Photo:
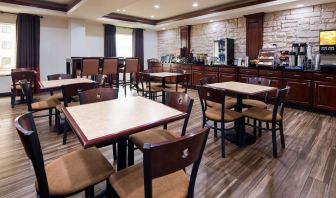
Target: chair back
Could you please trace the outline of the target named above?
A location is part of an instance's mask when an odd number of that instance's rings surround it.
[[[138,82],[139,82],[141,86],[141,88],[142,92],[145,88],[146,87],[148,87],[149,93],[151,90],[151,82],[150,80],[151,78],[149,73],[139,72],[138,74],[137,72],[137,76]]]
[[[104,75],[118,74],[118,59],[116,58],[104,58],[103,62],[102,73]]]
[[[189,85],[189,83],[191,75],[189,74],[184,73],[184,74],[176,76],[176,91],[178,91],[178,87],[179,89],[178,85],[183,85],[181,86],[185,89],[185,93],[187,93],[187,88]]]
[[[44,161],[41,147],[36,128],[31,111],[25,114],[16,118],[15,121],[15,126],[17,130],[19,136],[26,153],[27,157],[31,160],[35,173],[38,185],[40,197],[49,197],[49,193],[47,177],[45,172]]]
[[[30,83],[26,80],[22,80],[21,82],[20,80],[20,84],[22,91],[22,92],[24,95],[26,99],[26,102],[28,107],[28,111],[32,111],[32,107],[31,105],[33,101],[33,93],[32,84]]]
[[[277,113],[279,113],[282,117],[283,115],[284,110],[285,106],[285,103],[287,99],[288,94],[290,90],[290,87],[286,86],[288,87],[282,89],[278,89],[276,93],[276,100],[274,104],[273,111],[273,122],[274,120],[275,122]]]
[[[35,78],[35,72],[31,70],[28,70],[29,69],[27,68],[19,68],[22,69],[28,69],[26,70],[18,71],[13,71],[11,72],[12,84],[14,92],[15,94],[16,90],[16,84],[17,86],[19,82],[25,80],[32,85],[33,85]]]
[[[99,59],[95,58],[86,58],[82,60],[81,77],[86,76],[94,76],[98,75],[99,71]]]
[[[205,78],[201,78],[200,81],[199,79],[200,85],[203,85],[215,83],[218,81],[214,78],[212,77],[203,77]]]
[[[181,136],[184,136],[186,131],[189,119],[192,109],[194,100],[188,96],[189,95],[185,93],[171,92],[169,93],[167,93],[166,100],[166,105],[167,105],[175,109],[188,114],[184,121],[183,127],[182,129]]]
[[[246,79],[246,80],[248,84],[260,85],[265,86],[269,86],[269,88],[272,84],[272,80],[270,79],[268,79],[260,77],[250,77]],[[269,93],[267,92],[263,94],[260,95],[264,95],[264,102],[267,103],[268,101],[268,97]]]
[[[95,88],[96,86],[96,84],[94,83],[76,83],[74,84],[62,85],[61,88],[63,96],[64,106],[67,107],[69,102],[71,101],[71,97],[76,96],[81,92],[84,91]]]
[[[139,59],[137,58],[126,58],[125,69],[125,73],[135,73],[139,72]]]
[[[92,89],[80,92],[79,94],[80,104],[86,104],[104,101],[116,99],[118,98],[118,89],[116,88],[94,88],[96,89]]]
[[[209,128],[203,128],[201,129],[197,129],[194,133],[190,134],[180,137],[175,140],[157,144],[144,144],[143,152],[144,174],[144,188],[146,198],[152,197],[152,179],[164,176],[175,172],[181,170],[190,165],[193,164],[192,170],[189,183],[188,192],[188,197],[192,197],[193,195],[196,178],[198,170],[201,160],[206,142],[209,131]],[[169,157],[167,157],[167,153],[169,153]]]
[[[59,80],[66,79],[70,79],[72,78],[71,74],[55,74],[51,75],[48,75],[47,77],[48,81],[51,80]]]

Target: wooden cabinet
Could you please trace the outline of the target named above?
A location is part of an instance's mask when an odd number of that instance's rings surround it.
[[[235,74],[225,73],[219,73],[219,82],[223,82],[236,81],[236,74],[234,73]]]
[[[194,86],[199,85],[199,83],[200,79],[204,77],[203,75],[203,71],[197,70],[193,70],[192,73],[192,85]]]
[[[285,78],[283,82],[284,86],[284,87],[288,86],[291,88],[290,89],[287,100],[288,102],[303,105],[312,105],[312,97],[313,91],[312,86],[312,82],[311,80],[293,79],[289,79]]]
[[[256,13],[258,14],[254,14],[245,16],[246,18],[246,55],[251,59],[255,59],[258,57],[259,51],[262,47],[263,41],[263,17],[266,13]]]
[[[314,105],[315,107],[323,109],[332,111],[336,111],[336,101],[335,103],[336,95],[336,82],[327,82],[315,81],[314,84],[315,93],[314,94]]]

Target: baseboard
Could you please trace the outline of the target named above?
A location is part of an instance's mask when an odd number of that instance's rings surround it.
[[[9,92],[3,92],[5,93],[0,93],[0,97],[6,97],[10,96],[11,93]]]

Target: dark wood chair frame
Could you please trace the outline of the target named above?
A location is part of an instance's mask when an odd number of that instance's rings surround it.
[[[47,77],[48,81],[53,80],[69,79],[73,78],[72,77],[72,75],[70,74],[51,74],[53,75],[48,75]],[[51,97],[53,94],[54,94],[52,89],[50,92]]]
[[[237,143],[239,139],[240,129],[241,131],[243,126],[240,125],[238,121],[235,121],[235,122],[234,126],[229,128],[225,128],[225,123],[230,123],[224,121],[225,107],[225,96],[226,96],[224,91],[204,86],[197,86],[197,88],[200,100],[203,118],[202,121],[202,128],[207,127],[213,129],[214,129],[214,136],[216,139],[217,135],[217,131],[220,130],[221,134],[221,146],[222,156],[224,159],[225,155],[225,132],[234,129],[236,130],[236,133]],[[205,114],[206,111],[208,107],[207,102],[208,101],[210,101],[215,102],[221,104],[221,115],[220,128],[217,127],[217,123],[215,120],[213,126],[209,124],[208,125],[208,120]],[[243,118],[240,119],[244,119],[244,116]]]
[[[25,80],[21,80],[20,83],[22,90],[23,94],[25,95],[26,101],[28,107],[28,111],[34,113],[40,111],[48,110],[49,112],[48,114],[44,115],[42,115],[34,116],[34,118],[44,117],[48,116],[49,118],[49,124],[51,127],[52,123],[52,115],[55,115],[55,125],[57,121],[56,114],[56,113],[57,112],[53,113],[53,108],[56,112],[56,109],[55,107],[47,109],[37,110],[38,111],[32,109],[33,97],[33,92],[31,83]]]
[[[29,82],[30,84],[34,84],[35,76],[36,76],[35,72],[28,68],[22,68],[18,69],[13,69],[11,73],[12,82],[11,95],[11,107],[14,108],[16,103],[16,96],[18,96],[18,94],[21,98],[21,103],[24,102],[24,94],[21,90],[17,90],[16,87],[19,83],[20,81],[25,80]]]
[[[43,155],[38,135],[35,123],[31,111],[25,114],[16,118],[15,122],[15,126],[19,135],[21,141],[25,150],[27,157],[31,160],[34,170],[36,177],[37,183],[39,187],[39,192],[36,197],[43,197],[41,198],[50,197],[49,193],[48,182],[45,170]],[[85,190],[86,197],[93,196],[94,192],[94,186],[91,186],[83,190]],[[110,189],[110,185],[107,179],[107,189]],[[76,194],[82,191],[82,190],[74,193],[69,196]]]
[[[119,73],[118,58],[104,58],[103,60],[101,73],[102,75],[106,75],[106,78],[104,78],[102,87],[106,87],[106,85],[113,87],[119,88]],[[110,61],[108,60],[114,60],[118,63],[116,63],[115,71],[111,72],[108,72],[106,67],[108,67],[105,65],[106,61]]]
[[[182,71],[183,74],[182,75],[176,76],[176,83],[175,88],[177,93],[179,86],[179,85],[183,85],[181,86],[185,89],[184,93],[187,93],[188,88],[190,79],[191,78],[191,74],[188,74],[184,72],[186,71]]]
[[[98,58],[82,58],[82,60],[80,61],[82,61],[81,65],[82,65],[81,69],[81,73],[80,75],[81,77],[85,76],[87,76],[83,74],[84,66],[84,62],[88,60],[93,60],[98,61],[97,70],[96,72],[91,74],[91,73],[87,75],[88,78],[92,80],[97,81],[98,79],[99,71],[99,67],[100,59]]]
[[[143,149],[144,189],[144,196],[147,198],[152,198],[152,180],[156,178],[164,176],[181,170],[185,170],[186,167],[193,164],[189,182],[187,198],[192,198],[194,193],[195,183],[197,174],[204,150],[209,132],[208,128],[204,129],[199,129],[194,132],[196,133],[189,134],[175,139],[177,140],[163,142],[158,144],[145,144]],[[112,191],[112,195],[116,195],[116,192]],[[169,153],[169,157],[165,157],[167,153]]]
[[[138,90],[138,84],[137,75],[140,70],[139,60],[140,59],[132,57],[134,58],[126,58],[125,62],[125,66],[123,70],[123,85],[125,93],[125,97],[126,95],[126,88],[128,84],[130,86],[130,90],[134,89]],[[136,72],[135,70],[129,71],[129,66],[127,62],[130,60],[138,60]],[[130,73],[130,81],[127,81],[126,78],[126,74],[129,73]]]
[[[141,87],[138,86],[137,91],[138,93],[141,92],[143,97],[148,97],[149,99],[156,100],[160,95],[157,94],[157,92],[154,92],[150,89],[152,89],[151,82],[151,78],[149,73],[142,72],[138,72],[140,73],[137,73],[137,77],[138,83],[139,83]],[[148,87],[148,91],[145,91],[145,87]]]
[[[254,123],[253,125],[249,123],[246,123],[247,126],[251,126],[254,128],[260,129],[261,130],[272,131],[272,137],[273,157],[277,158],[278,155],[277,152],[276,131],[280,130],[280,135],[281,145],[284,150],[285,146],[285,140],[283,126],[283,115],[285,107],[286,101],[286,99],[290,90],[290,86],[282,89],[278,89],[276,95],[276,101],[275,101],[272,113],[272,121],[270,122],[266,122],[267,124],[271,124],[271,129],[268,128],[270,127],[265,128],[258,126]],[[276,122],[277,113],[279,113],[280,114],[282,118],[280,122]],[[254,136],[256,136],[256,134],[254,131]]]

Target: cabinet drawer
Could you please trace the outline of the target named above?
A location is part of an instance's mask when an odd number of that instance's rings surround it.
[[[239,73],[241,74],[252,75],[256,75],[257,77],[258,73],[258,70],[256,69],[241,69],[243,68],[239,69]]]
[[[202,70],[204,70],[204,66],[192,66],[192,70],[204,71]]]
[[[189,65],[181,65],[180,68],[182,70],[191,71],[191,66]]]
[[[218,71],[218,67],[214,67],[216,66],[212,67],[204,67],[205,72],[206,71],[217,72]]]
[[[235,73],[235,68],[231,68],[219,67],[219,72],[226,73]]]
[[[324,74],[314,73],[314,80],[321,81],[325,81],[336,82],[336,75]]]
[[[282,76],[282,72],[280,71],[263,70],[259,70],[259,75],[262,76],[278,77],[281,77]]]
[[[308,80],[312,79],[312,73],[296,72],[284,72],[284,78],[288,78],[301,79],[308,79]]]

